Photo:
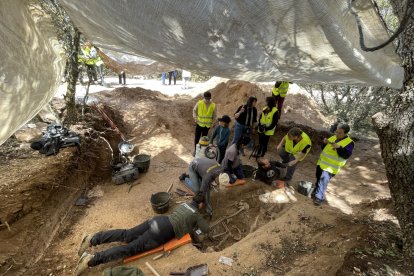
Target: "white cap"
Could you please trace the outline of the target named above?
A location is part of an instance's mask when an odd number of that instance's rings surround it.
[[[230,176],[226,173],[221,173],[219,176],[219,184],[222,185],[228,185],[230,180],[229,177]]]

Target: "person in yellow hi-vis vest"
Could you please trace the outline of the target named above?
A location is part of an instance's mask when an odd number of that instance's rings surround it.
[[[280,142],[277,147],[278,154],[282,159],[282,163],[287,164],[287,172],[285,177],[283,180],[287,182],[291,181],[296,168],[297,164],[305,159],[311,148],[312,144],[311,140],[307,134],[297,127],[294,127],[289,130],[287,134]]]
[[[83,63],[86,67],[86,72],[90,83],[93,83],[93,81],[97,81],[96,63],[100,60],[99,56],[97,56],[97,50],[93,47],[91,42],[87,40],[81,48],[80,52],[78,56],[78,61],[79,63]],[[82,84],[82,75],[81,72],[79,77]]]
[[[274,86],[272,89],[272,96],[274,97],[277,104],[277,108],[279,112],[278,114],[278,118],[280,119],[282,111],[283,105],[283,103],[289,88],[289,82],[285,81],[276,81]]]
[[[340,123],[335,131],[335,135],[326,140],[326,137],[323,141],[325,145],[317,163],[316,174],[316,181],[315,188],[312,193],[313,201],[315,205],[321,205],[325,199],[325,193],[330,179],[335,176],[346,163],[352,154],[354,147],[354,141],[347,135],[350,130],[349,125]]]
[[[197,102],[193,109],[193,117],[196,124],[194,144],[194,150],[201,136],[207,136],[210,128],[213,127],[215,121],[217,117],[217,109],[215,103],[211,101],[211,92],[208,91],[203,94],[204,98]],[[194,151],[193,157],[195,154],[195,149]]]
[[[267,106],[263,108],[263,110],[259,118],[258,129],[259,140],[259,144],[257,152],[256,157],[263,157],[267,150],[269,140],[272,135],[274,135],[276,126],[278,121],[278,111],[276,107],[276,103],[274,97],[267,97],[266,100]]]

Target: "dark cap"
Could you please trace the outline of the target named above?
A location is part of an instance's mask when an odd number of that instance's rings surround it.
[[[220,121],[221,121],[228,124],[231,122],[231,118],[227,115],[223,115],[222,117],[217,120]]]
[[[212,92],[208,91],[204,93],[203,96],[205,98],[211,98],[211,93]]]

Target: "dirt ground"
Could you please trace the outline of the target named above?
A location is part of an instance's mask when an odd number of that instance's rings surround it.
[[[110,172],[111,152],[98,133],[116,147],[119,138],[93,110],[88,110],[85,121],[75,129],[82,134],[84,143],[81,149],[72,148],[64,149],[57,156],[45,157],[31,150],[26,144],[10,139],[0,149],[0,275],[72,275],[78,261],[77,250],[82,234],[113,228],[129,228],[155,215],[149,200],[151,194],[167,190],[169,186],[184,188],[177,178],[192,159],[193,135],[194,127],[191,110],[197,100],[187,96],[168,97],[159,92],[135,88],[118,88],[110,92],[97,93],[92,96],[140,151],[151,155],[151,164],[147,173],[142,173],[136,181],[118,186],[111,183]],[[265,204],[258,200],[258,195],[274,189],[258,181],[248,180],[246,185],[213,193],[212,200],[214,211],[213,222],[238,210],[239,204],[247,204],[250,208],[212,230],[215,235],[222,233],[227,226],[231,235],[224,235],[206,243],[201,251],[189,244],[175,250],[167,257],[155,260],[150,256],[132,263],[142,269],[146,275],[152,275],[145,265],[147,261],[163,276],[172,271],[184,271],[187,267],[202,263],[208,264],[211,275],[412,275],[411,268],[401,261],[401,239],[393,210],[378,142],[374,139],[358,139],[354,154],[340,174],[331,181],[327,195],[327,204],[316,208],[308,198],[296,193],[297,202],[288,204]],[[292,123],[308,126],[313,132],[312,138],[314,145],[310,154],[298,167],[293,180],[294,187],[299,180],[315,181],[315,165],[321,149],[319,143],[329,122],[318,110],[315,103],[301,93],[287,96],[283,115],[277,133],[269,145],[269,157],[276,159],[275,147]],[[217,103],[219,115],[230,114],[251,95],[257,95],[261,107],[270,89],[239,81],[228,81],[213,88],[213,100]],[[104,268],[118,266],[119,261],[89,269],[85,275],[101,275]],[[73,206],[80,195],[88,196],[87,206]],[[232,267],[218,262],[220,256],[233,258]],[[170,210],[186,198],[174,194]],[[247,149],[243,163],[255,165]],[[89,250],[93,252],[109,247],[105,245]]]

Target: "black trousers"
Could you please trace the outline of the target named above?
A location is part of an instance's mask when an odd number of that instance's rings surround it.
[[[266,135],[262,133],[259,133],[259,147],[257,155],[259,157],[263,157],[267,151],[268,144],[270,137],[269,135]]]
[[[194,151],[197,144],[198,144],[201,137],[203,136],[207,136],[210,128],[208,127],[202,127],[197,124],[196,127],[195,132],[194,147]]]
[[[171,85],[171,80],[173,76],[174,81],[174,85],[176,85],[176,75],[175,71],[170,71],[169,73],[168,71],[169,77],[169,85]]]
[[[125,86],[126,82],[126,74],[127,73],[123,72],[119,74],[118,73],[119,80],[119,84],[124,84]]]
[[[224,146],[218,146],[218,151],[217,162],[221,164],[221,163],[224,158],[227,146],[227,144]]]
[[[175,237],[173,228],[167,216],[158,216],[148,220],[141,224],[130,229],[118,229],[99,232],[94,235],[91,240],[91,245],[94,246],[101,244],[115,242],[124,242],[128,244],[115,247],[96,253],[94,257],[88,262],[88,266],[95,266],[104,263],[138,254],[155,248],[165,243]]]

